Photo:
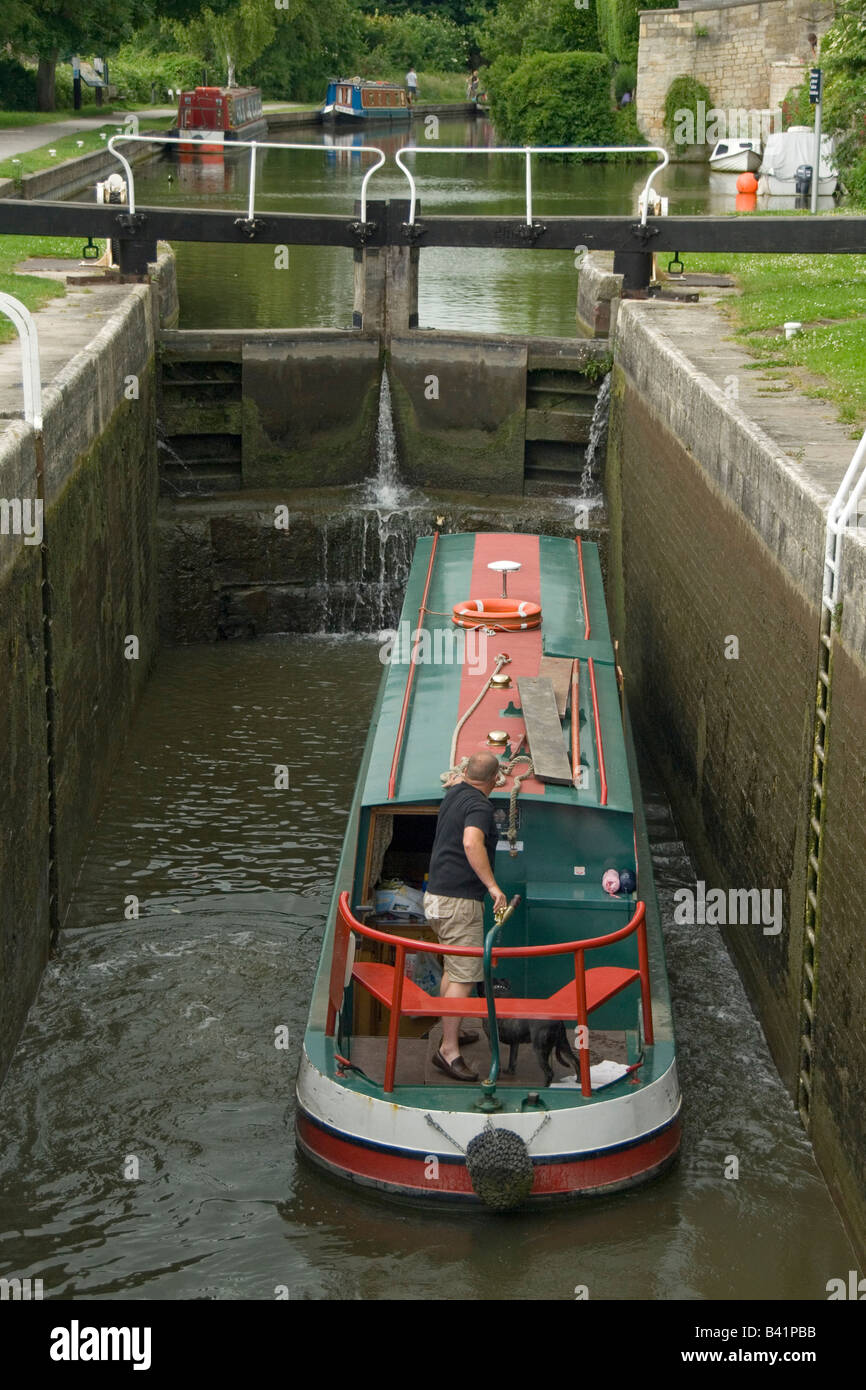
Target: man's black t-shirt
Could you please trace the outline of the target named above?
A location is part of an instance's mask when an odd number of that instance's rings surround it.
[[[466,827],[478,827],[484,832],[486,847],[492,870],[498,837],[491,802],[481,791],[465,783],[459,783],[446,791],[440,807],[429,869],[428,892],[441,896],[482,900],[488,890],[469,864],[463,845],[463,834]]]

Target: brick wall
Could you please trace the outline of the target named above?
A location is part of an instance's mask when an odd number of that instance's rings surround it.
[[[814,32],[820,38],[833,19],[833,4],[826,0],[761,0],[757,3],[737,3],[719,7],[642,11],[640,16],[636,115],[641,132],[653,143],[669,143],[664,127],[664,101],[673,78],[688,74],[707,85],[716,108],[758,110],[774,107],[814,59],[806,35]],[[787,64],[786,70],[772,68],[775,63]]]

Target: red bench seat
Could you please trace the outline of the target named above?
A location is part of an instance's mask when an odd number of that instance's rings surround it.
[[[484,998],[473,996],[467,998],[432,996],[404,976],[402,991],[401,1014],[413,1017],[487,1017],[487,1004]],[[501,1018],[571,1020],[576,1019],[576,985],[573,979],[548,999],[531,999],[496,996],[495,1002],[496,1015]],[[639,970],[620,967],[596,967],[585,971],[587,1002],[587,1012],[591,1012],[633,982],[641,980]],[[353,965],[352,978],[360,984],[376,999],[391,1010],[393,1002],[395,967],[384,964],[361,962]]]

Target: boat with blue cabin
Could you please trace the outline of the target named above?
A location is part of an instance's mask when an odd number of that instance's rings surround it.
[[[362,123],[408,121],[411,114],[405,89],[398,84],[364,79],[357,76],[351,79],[337,78],[329,80],[325,101],[321,109],[323,121],[327,124],[336,123]]]
[[[584,540],[508,533],[435,534],[418,541],[396,630],[371,721],[327,920],[297,1081],[296,1139],[303,1155],[332,1174],[389,1193],[424,1201],[482,1202],[494,1209],[617,1191],[645,1181],[671,1165],[679,1148],[681,1106],[663,943],[627,711],[608,623],[597,546]],[[474,752],[496,751],[501,783],[490,796],[499,832],[492,872],[510,904],[497,918],[485,899],[484,947],[443,947],[423,915],[422,896],[442,797]],[[477,1082],[460,1081],[434,1067],[443,1012],[466,1019],[478,1038],[460,1049]],[[484,980],[477,998],[440,997],[441,961],[451,953],[482,956]]]

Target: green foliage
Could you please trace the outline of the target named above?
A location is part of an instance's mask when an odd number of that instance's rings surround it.
[[[596,0],[588,0],[586,8],[577,7],[573,0],[502,0],[479,30],[479,40],[485,63],[492,66],[505,58],[519,59],[537,52],[559,52],[571,50],[592,51],[599,48],[595,9]]]
[[[665,128],[671,138],[675,138],[678,122],[677,113],[692,112],[694,119],[692,130],[697,129],[697,103],[703,101],[705,112],[712,108],[712,98],[706,86],[689,75],[680,75],[674,79],[668,89],[665,100],[664,113]]]
[[[20,111],[32,109],[36,103],[36,85],[34,72],[4,54],[0,54],[0,105],[3,109]]]
[[[123,46],[109,63],[110,79],[131,102],[144,104],[151,102],[151,88],[156,88],[156,100],[161,103],[168,100],[168,90],[178,91],[193,88],[201,81],[203,60],[197,53],[172,50],[157,50],[138,41]]]
[[[613,354],[606,354],[598,359],[589,359],[581,369],[581,375],[591,382],[600,381],[613,369]]]
[[[629,64],[622,64],[617,66],[614,77],[614,92],[618,103],[626,91],[634,96],[637,80],[636,66]]]
[[[277,25],[277,16],[285,13],[263,5],[260,0],[235,0],[230,9],[206,4],[194,18],[185,22],[175,21],[170,26],[181,48],[201,52],[214,64],[218,81],[234,85],[238,73],[247,82],[250,67],[274,39]]]
[[[466,30],[447,17],[436,14],[407,13],[394,15],[382,14],[361,17],[361,31],[364,53],[359,67],[363,75],[375,76],[379,71],[401,68],[405,71],[409,66],[444,71],[455,68],[466,69],[469,64],[469,44]]]
[[[636,64],[637,60],[639,25],[638,15],[640,10],[670,7],[669,0],[596,0],[599,46],[612,58],[619,62]]]
[[[364,12],[370,14],[400,15],[410,11],[444,18],[463,27],[469,27],[478,23],[495,6],[496,0],[359,0],[359,8]]]
[[[325,83],[330,76],[356,74],[361,42],[361,17],[353,0],[328,0],[327,5],[318,0],[291,0],[291,10],[279,12],[275,39],[250,68],[250,81],[260,86],[266,99],[283,100],[320,101],[324,99]]]
[[[806,72],[803,82],[799,85],[790,89],[781,104],[782,120],[782,126],[785,131],[792,125],[812,125],[814,121],[814,109],[809,100],[809,76]]]
[[[842,181],[852,200],[859,205],[866,204],[866,21],[861,2],[847,4],[822,39],[821,56],[825,84],[823,107],[824,128],[837,136],[836,155]]]
[[[610,71],[607,59],[600,53],[565,52],[561,53],[536,53],[524,59],[505,78],[497,106],[502,116],[494,116],[503,138],[517,143],[537,145],[556,144],[612,144],[614,140],[614,115],[610,98]]]
[[[647,141],[638,128],[637,121],[636,105],[634,101],[625,106],[618,108],[614,114],[615,138],[614,143],[627,146],[646,145]],[[643,156],[634,155],[626,157],[615,158],[627,158],[629,162],[645,158],[656,163],[656,155]]]

